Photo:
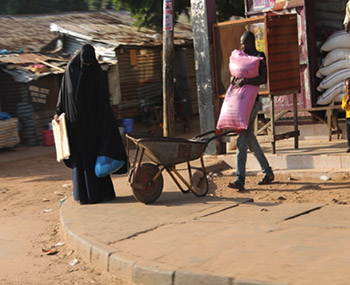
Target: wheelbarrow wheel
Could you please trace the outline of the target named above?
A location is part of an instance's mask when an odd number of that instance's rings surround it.
[[[156,180],[152,181],[155,176],[159,171],[159,168],[155,165],[151,163],[144,163],[136,169],[133,177],[132,184],[131,184],[134,197],[140,202],[147,204],[149,204],[157,200],[160,196],[162,192],[163,188],[163,177],[161,173]]]
[[[190,189],[193,194],[199,197],[203,197],[204,196],[208,193],[209,187],[208,180],[205,173],[203,171],[199,170],[195,171],[192,177],[193,184],[191,189]]]

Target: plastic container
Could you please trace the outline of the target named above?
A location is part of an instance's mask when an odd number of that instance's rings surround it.
[[[43,145],[46,146],[50,146],[54,145],[54,140],[53,131],[51,130],[44,130],[42,131],[42,135]]]
[[[126,118],[128,119],[123,119],[123,125],[125,134],[126,133],[132,133],[134,129],[134,119],[130,118]]]

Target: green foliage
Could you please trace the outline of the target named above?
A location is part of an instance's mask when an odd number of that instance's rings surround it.
[[[1,0],[0,10],[0,14],[4,15],[19,14],[35,14],[54,13],[66,11],[85,11],[89,9],[88,4],[85,0],[44,0],[46,1],[40,0]]]
[[[163,23],[163,0],[1,0],[0,10],[0,14],[36,14],[53,13],[71,11],[82,11],[108,9],[124,9],[129,10],[136,20],[136,25],[146,27],[151,27],[161,31]],[[216,6],[218,21],[223,21],[228,19],[233,15],[244,16],[244,0],[216,0]],[[174,20],[176,21],[179,15],[183,13],[188,14],[188,9],[191,5],[191,0],[174,0],[175,4],[174,11]]]
[[[142,26],[155,28],[158,30],[162,30],[163,12],[163,0],[114,0],[117,6],[117,9],[125,9],[131,11],[131,14],[135,17],[137,26]],[[224,21],[229,19],[232,15],[239,16],[244,16],[244,0],[216,0],[216,5],[217,15],[218,21]],[[182,12],[188,14],[188,9],[191,5],[190,0],[174,0],[175,4],[175,15],[174,20],[176,21],[178,17]]]
[[[244,16],[244,1],[230,0],[216,0],[217,19],[220,22],[224,21],[229,20],[230,17],[235,16]]]
[[[87,0],[89,8],[89,10],[98,10],[111,9],[115,9],[116,7],[113,0]]]
[[[117,9],[124,9],[129,10],[136,20],[136,25],[140,27],[147,27],[154,28],[158,30],[162,30],[163,20],[163,0],[114,0],[117,6]],[[188,7],[190,7],[190,0],[175,0],[174,15],[175,22],[181,13],[188,13]]]

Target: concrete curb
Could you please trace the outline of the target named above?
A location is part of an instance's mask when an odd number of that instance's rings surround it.
[[[281,170],[286,169],[294,169],[299,170],[304,169],[311,170],[316,168],[319,169],[324,169],[328,168],[337,169],[350,169],[350,160],[348,156],[336,155],[304,155],[291,154],[287,155],[269,154],[265,154],[272,168]],[[247,158],[247,163],[246,165],[247,169],[259,169],[259,165],[257,160],[253,155],[249,154]],[[223,160],[230,165],[236,165],[236,154],[231,154],[229,155],[218,155],[217,158]]]
[[[79,231],[73,232],[70,226],[71,222],[69,216],[65,214],[65,207],[68,207],[67,212],[69,212],[69,207],[75,207],[72,196],[61,205],[60,214],[61,226],[63,230],[66,242],[73,249],[86,261],[88,261],[101,269],[111,273],[123,280],[137,284],[154,285],[185,285],[190,284],[213,285],[271,285],[273,284],[259,281],[247,280],[240,280],[233,277],[215,275],[198,272],[192,272],[177,268],[167,265],[143,260],[137,257],[132,257],[124,252],[117,252],[106,245],[92,239]]]

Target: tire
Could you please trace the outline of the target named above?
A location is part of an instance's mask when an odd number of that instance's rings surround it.
[[[163,176],[161,173],[158,177],[156,181],[152,182],[152,180],[159,170],[157,166],[151,163],[145,163],[138,167],[135,171],[132,181],[132,189],[134,197],[140,202],[147,204],[153,203],[155,201],[159,198],[162,192],[163,188]]]
[[[208,180],[205,173],[201,170],[197,170],[192,176],[193,184],[192,188],[190,189],[193,194],[198,197],[202,197],[207,195],[209,189],[209,185]]]

